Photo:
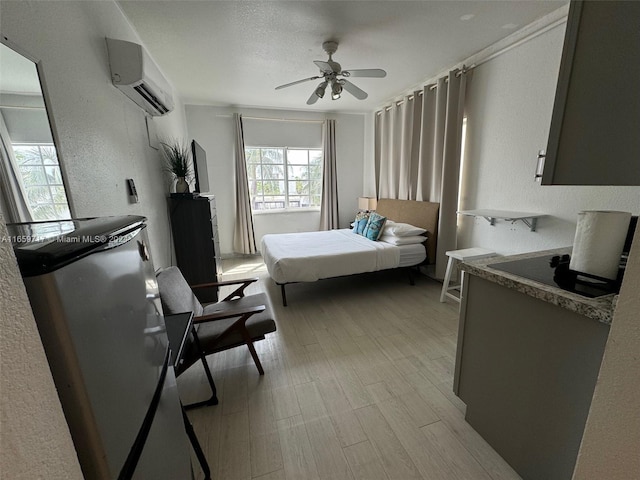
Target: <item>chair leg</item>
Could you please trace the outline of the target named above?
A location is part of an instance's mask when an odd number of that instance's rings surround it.
[[[252,340],[248,331],[246,328],[241,328],[240,330],[244,340],[250,352],[256,366],[260,375],[264,375],[264,370],[262,366],[256,351]]]
[[[204,480],[211,480],[211,474],[209,465],[194,430],[192,425],[187,416],[185,412],[185,408],[181,407],[182,415],[185,428],[188,437],[191,443],[197,458],[203,471],[204,475]]]
[[[200,345],[199,338],[194,328],[192,331],[194,342],[196,347],[200,353],[200,357],[209,385],[211,389],[212,395],[209,399],[202,401],[189,404],[182,407],[186,410],[197,408],[204,406],[216,405],[220,402],[217,397],[217,391],[214,380],[209,367],[205,356]]]
[[[449,257],[446,271],[442,289],[440,297],[440,302],[443,303],[445,302],[445,296],[449,288],[449,285],[452,273],[454,267],[454,263],[455,259],[453,257]]]

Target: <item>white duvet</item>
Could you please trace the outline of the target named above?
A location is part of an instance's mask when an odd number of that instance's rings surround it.
[[[285,234],[271,234],[263,236],[261,244],[261,252],[271,278],[278,283],[309,282],[321,279],[394,268],[398,267],[400,260],[399,247],[387,243],[372,241],[347,229]]]

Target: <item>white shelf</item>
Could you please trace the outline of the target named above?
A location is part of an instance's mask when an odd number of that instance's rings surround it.
[[[485,209],[477,209],[475,210],[468,210],[458,211],[457,213],[461,215],[471,216],[484,218],[493,226],[496,220],[503,220],[512,222],[521,221],[530,228],[531,231],[536,231],[537,219],[546,215],[544,214],[526,212],[509,211]]]

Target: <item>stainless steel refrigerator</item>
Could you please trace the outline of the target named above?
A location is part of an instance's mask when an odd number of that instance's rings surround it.
[[[153,264],[150,257],[144,217],[126,216],[52,222],[41,222],[9,225],[9,232],[59,396],[85,478],[94,479],[187,480],[193,478],[188,438],[185,431],[173,368],[169,363],[169,351]]]

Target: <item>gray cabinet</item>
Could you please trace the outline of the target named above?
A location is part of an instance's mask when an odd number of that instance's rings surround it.
[[[640,82],[640,1],[572,1],[570,8],[542,181],[542,185],[640,185],[640,96],[637,89]]]
[[[609,330],[608,325],[471,274],[464,277],[464,293],[461,308],[454,391],[467,405],[465,419],[525,480],[571,480]]]

